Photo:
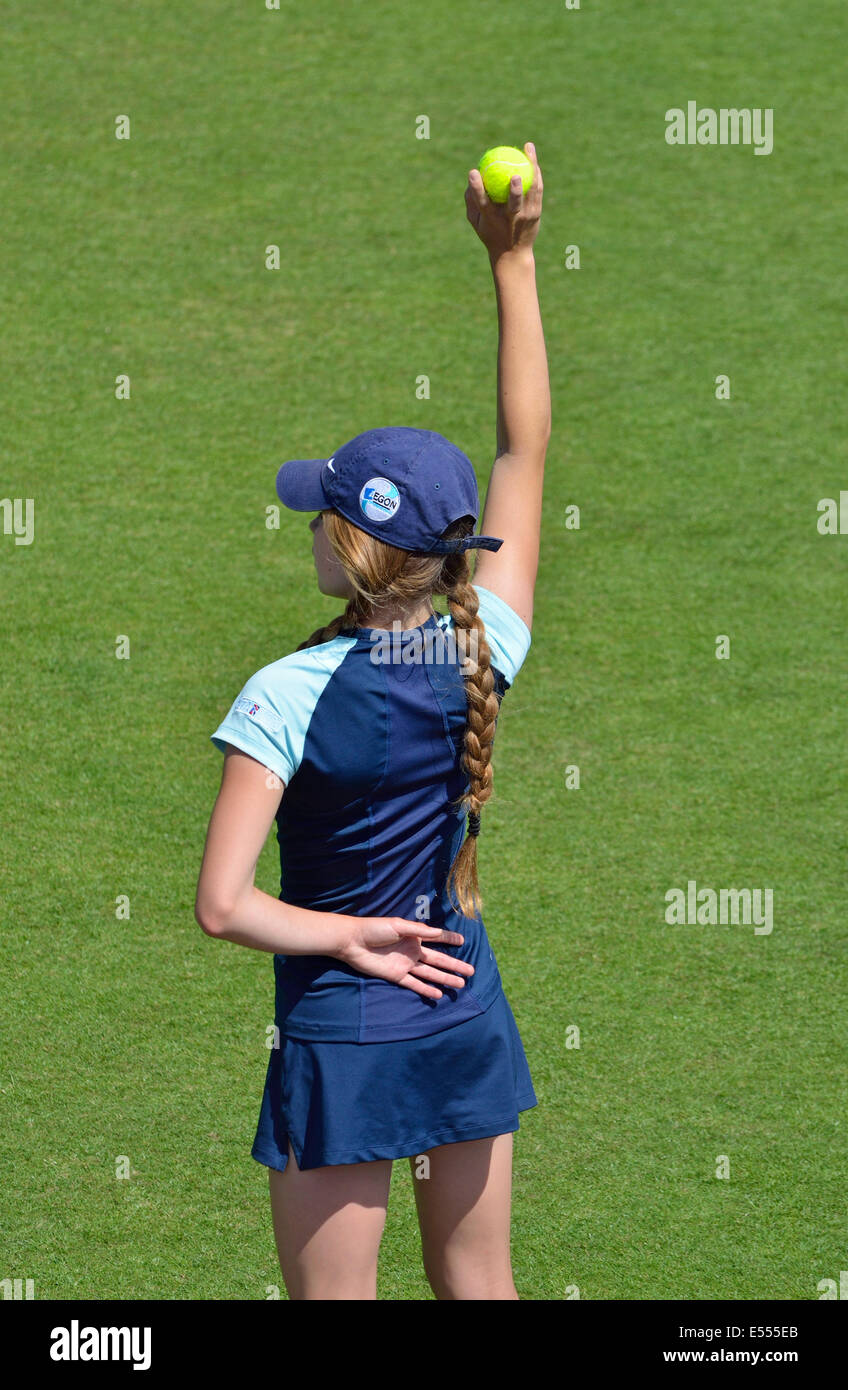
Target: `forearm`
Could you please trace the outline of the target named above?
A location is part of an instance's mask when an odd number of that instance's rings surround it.
[[[204,927],[209,935],[256,949],[284,955],[326,955],[341,958],[341,952],[350,934],[345,915],[299,908],[281,901],[253,886],[244,899],[229,912]]]
[[[499,331],[497,373],[497,454],[527,455],[544,454],[551,431],[551,408],[548,366],[535,278],[535,262],[532,249],[508,251],[490,259],[496,294]]]

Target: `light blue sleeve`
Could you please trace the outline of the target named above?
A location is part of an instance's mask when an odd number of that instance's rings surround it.
[[[487,641],[491,651],[493,665],[502,672],[508,683],[512,684],[526,657],[531,643],[531,633],[525,623],[505,601],[484,587],[474,585],[479,599],[478,613],[485,626]]]
[[[250,677],[221,723],[210,738],[221,752],[230,744],[253,757],[273,772],[287,785],[300,767],[308,729],[316,704],[323,690],[355,639],[351,637],[337,637],[330,642],[295,653],[265,667]]]

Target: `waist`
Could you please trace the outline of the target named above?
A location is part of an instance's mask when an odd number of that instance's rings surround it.
[[[502,989],[498,966],[481,923],[472,942],[467,938],[462,947],[437,948],[473,964],[475,973],[459,988],[444,987],[441,997],[433,999],[421,995],[406,986],[361,973],[330,957],[275,955],[275,1022],[282,1035],[320,1041],[370,1042],[399,1040],[421,1036],[454,1026],[487,1011]]]

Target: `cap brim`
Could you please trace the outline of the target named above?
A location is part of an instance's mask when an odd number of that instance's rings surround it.
[[[320,511],[333,505],[324,490],[321,480],[321,473],[327,459],[288,461],[279,468],[276,479],[276,489],[278,497],[287,508],[300,511]]]

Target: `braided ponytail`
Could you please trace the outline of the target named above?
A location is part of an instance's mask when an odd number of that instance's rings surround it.
[[[463,765],[469,776],[469,789],[459,803],[468,811],[468,832],[451,867],[447,882],[448,894],[455,897],[461,913],[467,917],[475,916],[482,908],[478,877],[477,850],[481,810],[493,793],[492,755],[499,704],[484,625],[478,614],[479,599],[471,582],[467,553],[463,552],[447,560],[443,568],[444,592],[448,600],[459,647],[466,652],[464,679],[468,709],[464,743]]]

